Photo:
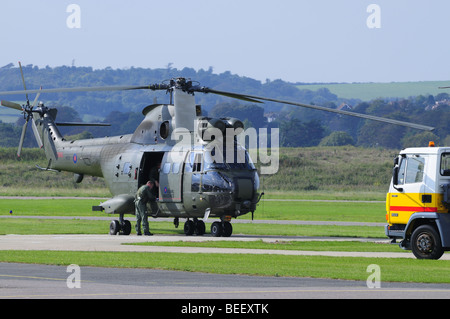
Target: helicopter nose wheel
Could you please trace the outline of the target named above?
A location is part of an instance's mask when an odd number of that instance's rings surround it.
[[[131,223],[129,220],[125,220],[124,221],[123,216],[121,213],[120,219],[111,221],[110,226],[110,230],[109,234],[112,235],[118,235],[116,234],[125,235],[130,235],[132,226],[131,227]]]

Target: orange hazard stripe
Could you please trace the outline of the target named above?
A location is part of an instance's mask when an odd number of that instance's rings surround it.
[[[437,212],[437,207],[426,207],[402,206],[390,206],[390,211],[401,211],[420,212]]]

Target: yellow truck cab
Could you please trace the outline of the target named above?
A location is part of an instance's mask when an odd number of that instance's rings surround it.
[[[386,219],[388,223],[385,228],[386,235],[395,243],[397,239],[401,239],[400,247],[404,249],[410,249],[418,259],[439,259],[446,250],[450,250],[450,216],[449,212],[450,204],[450,147],[434,147],[430,141],[430,147],[403,149],[394,161],[393,174],[386,200]]]

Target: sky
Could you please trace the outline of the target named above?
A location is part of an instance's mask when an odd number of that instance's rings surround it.
[[[438,81],[450,79],[450,44],[448,40],[450,0],[271,0],[189,0],[154,1],[150,0],[5,0],[0,2],[0,67],[10,63],[34,64],[40,67],[51,66],[90,66],[95,69],[140,67],[145,68],[165,68],[170,64],[177,69],[192,68],[196,70],[213,68],[214,73],[229,72],[263,81],[280,79],[291,82],[379,82]]]

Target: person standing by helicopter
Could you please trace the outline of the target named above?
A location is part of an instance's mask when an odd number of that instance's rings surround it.
[[[153,182],[154,182],[154,186],[152,189],[152,191],[155,196],[155,197],[159,197],[159,179],[161,164],[159,161],[150,171],[149,176],[149,180]]]
[[[145,185],[141,186],[138,190],[135,197],[135,203],[136,225],[135,229],[138,236],[142,235],[141,230],[141,224],[142,222],[142,227],[144,231],[144,235],[149,236],[153,235],[149,230],[148,216],[147,207],[147,203],[155,202],[156,198],[153,192],[155,185],[153,181],[148,181]]]

